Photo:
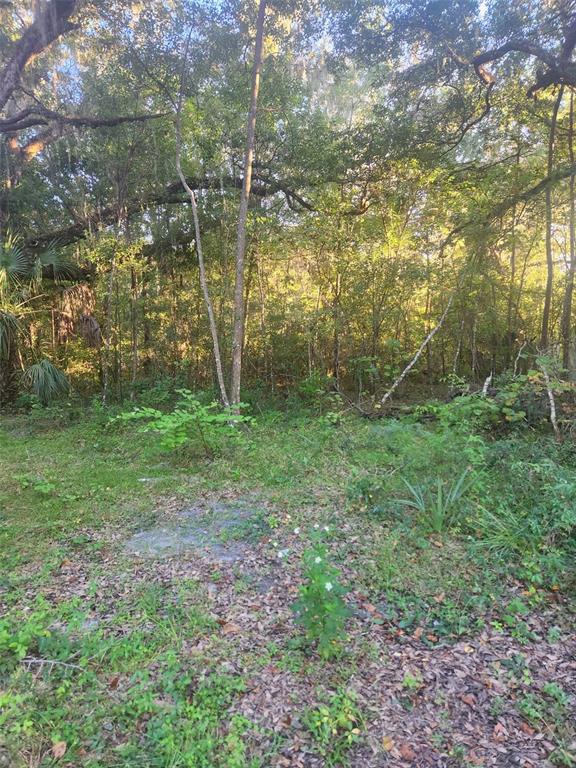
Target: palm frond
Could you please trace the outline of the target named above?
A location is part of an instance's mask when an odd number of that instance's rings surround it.
[[[38,398],[41,403],[45,405],[60,395],[66,394],[69,390],[69,382],[65,374],[59,369],[49,360],[44,358],[28,367],[23,374],[23,381],[32,391]]]
[[[31,275],[31,264],[30,260],[14,235],[9,234],[3,242],[0,241],[0,280],[3,284],[8,281],[21,280],[29,279]]]
[[[37,267],[40,272],[40,277],[52,279],[57,282],[71,280],[75,280],[81,278],[81,270],[58,250],[58,246],[57,242],[51,242],[44,251],[39,254],[36,258]]]

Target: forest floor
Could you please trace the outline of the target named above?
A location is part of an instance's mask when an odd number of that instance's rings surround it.
[[[95,417],[72,420],[65,415],[5,417],[0,427],[0,604],[0,766],[249,768],[287,766],[521,767],[576,766],[576,654],[574,582],[538,585],[505,557],[479,547],[458,527],[432,534],[394,502],[402,493],[402,477],[454,475],[463,462],[487,471],[476,437],[460,443],[428,426],[348,418],[335,425],[308,415],[264,414],[247,438],[224,447],[218,458],[162,453],[148,434]],[[313,530],[324,530],[332,562],[339,569],[350,613],[340,654],[327,661],[306,644],[292,610],[302,579],[302,553]],[[519,465],[500,448],[491,480],[497,488]],[[553,441],[538,444],[544,455]]]

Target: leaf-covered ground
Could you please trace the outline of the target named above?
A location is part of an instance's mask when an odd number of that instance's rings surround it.
[[[396,475],[420,472],[437,455],[436,469],[462,452],[421,431],[389,434],[382,427],[355,420],[336,428],[309,421],[278,419],[253,429],[248,441],[225,447],[219,460],[166,456],[138,432],[111,429],[104,421],[62,425],[19,419],[6,421],[0,440],[2,530],[2,618],[0,626],[0,766],[190,766],[455,766],[570,766],[575,764],[576,644],[571,582],[535,587],[502,559],[472,546],[461,530],[435,535],[422,532],[404,509],[395,520],[382,500],[372,508],[364,480],[370,476],[387,499],[400,493]],[[291,608],[301,582],[301,555],[314,525],[329,527],[325,536],[332,559],[349,588],[347,634],[340,656],[326,661],[305,644]],[[149,554],[131,545],[141,531],[178,531],[189,510],[194,509],[193,527],[205,537],[195,546]],[[237,510],[236,524],[220,526],[216,522]],[[416,440],[415,455],[398,447]]]

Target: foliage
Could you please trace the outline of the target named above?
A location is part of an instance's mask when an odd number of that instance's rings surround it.
[[[345,639],[345,621],[350,613],[342,597],[347,591],[339,582],[339,570],[329,563],[327,546],[321,541],[321,532],[312,532],[312,544],[303,552],[303,575],[304,581],[299,590],[299,598],[292,606],[297,622],[304,627],[307,639],[310,643],[317,644],[320,655],[326,659],[338,654]]]
[[[345,690],[341,690],[331,695],[327,703],[305,712],[303,720],[306,726],[311,733],[316,746],[321,755],[325,758],[327,766],[345,766],[347,762],[346,753],[354,744],[358,742],[364,729],[363,720],[353,693]]]
[[[557,643],[554,653],[562,652],[571,629],[575,571],[572,486],[576,476],[576,453],[570,441],[556,442],[550,434],[521,430],[495,435],[445,427],[440,421],[415,422],[413,418],[372,421],[345,414],[336,430],[297,408],[294,412],[264,411],[251,429],[251,437],[220,458],[198,463],[188,456],[160,455],[145,433],[108,428],[109,409],[83,408],[72,402],[4,418],[0,438],[0,462],[5,483],[0,486],[3,617],[0,623],[0,725],[11,765],[20,765],[25,750],[49,751],[53,743],[66,742],[68,762],[74,765],[157,765],[263,768],[275,761],[285,742],[238,715],[260,674],[290,673],[311,694],[303,724],[320,759],[338,766],[361,758],[354,752],[367,726],[352,693],[367,664],[389,664],[388,643],[399,649],[420,644],[433,659],[450,653],[450,643],[481,633],[502,633],[501,640],[524,652],[501,659],[492,671],[508,689],[492,709],[536,717],[545,712],[547,740],[555,745],[554,760],[571,760],[573,737],[562,694],[530,669],[530,653],[543,643]],[[277,539],[299,526],[319,525],[307,550],[315,559],[303,568],[303,590],[309,586],[313,605],[334,593],[321,588],[328,581],[340,585],[343,578],[331,562],[344,562],[356,615],[327,648],[332,661],[297,646],[273,624],[273,644],[247,643],[226,625],[228,606],[219,601],[225,590],[232,598],[232,612],[243,611],[244,600],[261,604],[260,586],[252,569],[207,566],[202,572],[216,587],[218,601],[204,580],[193,581],[171,565],[129,559],[119,551],[124,537],[156,525],[166,496],[187,505],[201,498],[240,496],[264,503]],[[414,486],[432,489],[437,478],[458,478],[469,465],[464,514],[442,537],[430,537],[418,517],[405,515],[397,500],[407,495],[403,476]],[[412,665],[395,671],[398,704],[412,708],[429,675]],[[489,546],[491,529],[482,525],[483,509],[496,514],[505,508],[514,519],[513,536],[498,547]],[[238,531],[254,547],[272,534],[256,517],[257,531]],[[333,655],[345,628],[348,632],[342,658]],[[270,755],[257,752],[263,740],[270,744]],[[330,525],[329,538],[320,533],[326,520]],[[531,718],[532,727],[544,728],[543,720]],[[565,685],[559,675],[548,682]],[[550,613],[554,626],[544,623]]]
[[[183,639],[211,630],[212,625],[190,599],[189,587],[182,585],[179,596],[188,602],[186,611],[164,603],[164,596],[156,590],[148,594],[135,592],[132,611],[125,605],[117,605],[113,621],[103,630],[87,630],[87,613],[79,603],[67,602],[56,611],[40,601],[35,610],[27,615],[15,613],[0,624],[0,675],[10,674],[11,685],[3,691],[0,724],[6,737],[3,746],[37,738],[34,728],[45,729],[53,742],[64,741],[68,757],[84,765],[86,751],[81,745],[88,745],[98,762],[102,751],[106,724],[113,716],[115,733],[123,736],[120,747],[115,746],[116,758],[124,765],[133,765],[145,760],[165,765],[199,768],[256,768],[258,763],[247,758],[244,737],[253,726],[247,719],[227,714],[235,698],[245,690],[243,678],[204,670],[201,676],[187,664],[183,666],[179,651]],[[144,718],[144,725],[136,739],[131,725],[135,719]],[[98,675],[104,673],[113,681],[110,687],[99,685]],[[119,675],[125,675],[128,683],[126,690],[117,690]],[[123,625],[124,633],[119,638],[115,630],[116,623]],[[44,724],[43,709],[50,710],[50,722]],[[164,621],[158,622],[157,611],[166,611]],[[81,725],[78,711],[89,714]],[[172,703],[167,707],[161,700],[162,695]],[[151,621],[154,626],[152,633],[145,625]],[[56,622],[60,625],[57,630],[48,628]]]
[[[440,534],[444,533],[456,524],[458,515],[462,512],[457,506],[467,491],[466,482],[469,470],[465,468],[464,472],[448,486],[441,478],[436,478],[435,486],[431,490],[412,485],[404,477],[403,480],[411,495],[409,499],[401,499],[397,502],[418,512],[420,522],[424,529],[431,533]]]
[[[503,375],[496,380],[496,391],[488,396],[478,393],[458,397],[448,404],[424,405],[416,411],[420,415],[431,414],[447,427],[467,431],[479,431],[503,434],[522,428],[530,427],[539,429],[549,420],[549,405],[546,387],[541,371],[531,370],[525,375],[509,376]],[[571,384],[556,379],[553,386],[558,396],[573,392]],[[570,422],[570,406],[566,412],[566,421]],[[559,398],[559,408],[563,404]]]
[[[69,390],[69,383],[67,378],[64,373],[60,370],[49,360],[45,358],[27,367],[23,374],[23,380],[25,384],[34,394],[42,405],[47,405],[59,396],[66,394]]]
[[[249,423],[253,420],[249,416],[226,409],[220,408],[216,402],[206,405],[202,404],[189,390],[179,389],[180,399],[172,411],[165,412],[149,407],[140,407],[130,412],[124,413],[114,418],[115,422],[145,421],[147,425],[141,429],[145,432],[153,431],[161,435],[160,444],[165,450],[174,450],[194,441],[199,441],[206,456],[213,456],[218,450],[222,436],[238,436],[238,425]],[[244,403],[239,407],[245,407]]]

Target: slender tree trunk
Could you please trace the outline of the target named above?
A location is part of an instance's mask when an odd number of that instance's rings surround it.
[[[194,226],[196,250],[198,258],[200,282],[208,317],[213,349],[214,360],[221,401],[227,408],[230,404],[225,384],[217,327],[213,306],[209,291],[202,246],[200,226],[195,194],[187,182],[181,166],[181,125],[180,121],[183,97],[183,83],[181,80],[179,99],[176,112],[175,126],[176,140],[176,161],[177,173],[184,188],[190,199]],[[182,73],[183,79],[190,41],[190,34],[186,44]]]
[[[149,279],[145,268],[142,277],[141,299],[142,303],[143,349],[144,357],[142,362],[143,372],[147,375],[151,372],[152,362],[151,350],[152,346],[152,332],[149,311],[149,305],[150,297],[148,287]]]
[[[0,357],[0,408],[12,404],[18,395],[18,362],[17,341],[15,335],[8,332],[7,355]]]
[[[549,341],[549,332],[551,305],[552,303],[554,270],[553,263],[552,226],[552,188],[550,184],[546,188],[546,253],[547,275],[540,344],[541,349],[546,351]],[[553,172],[557,118],[565,87],[561,86],[553,107],[548,146],[547,175],[549,178]]]
[[[471,377],[474,382],[476,379],[478,368],[478,361],[477,338],[477,317],[474,315],[472,327],[471,352]]]
[[[386,403],[414,366],[418,361],[424,350],[436,334],[441,328],[451,308],[455,293],[451,293],[443,313],[435,327],[429,332],[412,359],[393,383],[389,389],[384,395],[380,402],[382,406]]]
[[[428,337],[431,329],[431,314],[432,310],[431,287],[430,262],[430,256],[427,251],[426,258],[426,289],[425,312],[425,332]],[[430,387],[432,386],[432,349],[431,344],[429,341],[426,346],[427,372],[427,380]]]
[[[106,322],[104,338],[104,353],[102,363],[102,401],[103,405],[107,405],[109,392],[110,366],[110,357],[112,334],[113,312],[112,308],[114,283],[116,268],[116,258],[113,254],[110,270],[106,300]]]
[[[514,343],[513,313],[516,273],[516,254],[517,250],[516,235],[517,213],[517,206],[515,202],[512,209],[512,221],[511,232],[512,238],[510,258],[510,279],[507,310],[507,334],[505,355],[506,354],[505,364],[507,369],[511,365]],[[518,175],[521,152],[520,138],[518,137],[515,168],[515,177],[514,194],[518,194]]]
[[[246,238],[248,208],[251,185],[254,154],[256,119],[261,70],[266,6],[266,0],[260,0],[257,22],[250,104],[247,122],[247,132],[244,165],[244,176],[240,204],[237,233],[236,256],[236,268],[234,298],[234,317],[232,350],[231,405],[237,410],[240,402],[244,324],[244,282]]]
[[[332,366],[333,376],[338,387],[340,386],[340,316],[341,312],[340,308],[341,294],[341,273],[337,272],[334,290],[333,305],[333,332],[332,355]]]
[[[562,354],[563,366],[568,372],[569,378],[573,378],[575,374],[574,367],[574,355],[572,333],[572,306],[576,267],[576,218],[575,185],[576,177],[572,173],[569,184],[569,250],[570,258],[566,280],[562,314]],[[574,92],[570,93],[570,118],[568,142],[570,164],[573,165],[575,160],[573,140],[574,124]]]
[[[464,335],[465,323],[465,319],[463,318],[460,325],[460,330],[458,338],[457,346],[454,357],[453,366],[453,375],[457,377],[458,367],[459,361],[462,349]]]
[[[119,282],[117,278],[115,285],[115,321],[116,331],[114,337],[115,344],[114,347],[114,375],[117,397],[122,404],[124,400],[123,381],[123,357],[122,353],[123,341],[123,312],[121,315],[121,305],[119,289]]]
[[[135,388],[137,379],[138,367],[138,314],[137,310],[138,306],[138,286],[136,273],[134,267],[131,267],[131,296],[130,305],[131,327],[131,399],[135,399]]]

